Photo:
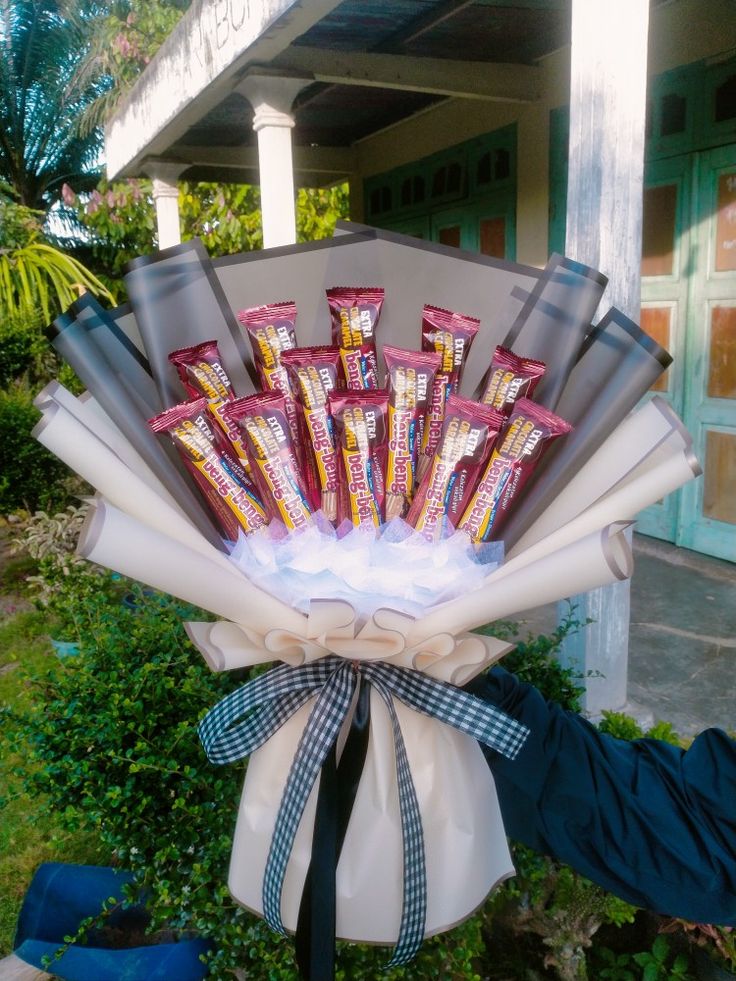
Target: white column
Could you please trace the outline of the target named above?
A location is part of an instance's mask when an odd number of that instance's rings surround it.
[[[152,161],[145,164],[143,169],[152,179],[152,194],[156,211],[158,246],[160,250],[181,243],[181,236],[178,202],[179,189],[177,181],[179,176],[187,166],[181,164],[158,161]]]
[[[263,240],[265,249],[296,242],[296,230],[291,130],[296,122],[290,111],[295,97],[310,80],[288,77],[264,75],[249,75],[236,89],[250,101],[254,111],[253,128],[257,135],[258,144]]]
[[[649,0],[572,0],[570,128],[566,252],[569,256],[601,270],[610,280],[604,296],[605,308],[616,306],[638,323],[640,312],[640,282]],[[573,599],[581,622],[589,617],[596,621],[563,644],[563,662],[576,667],[581,673],[599,675],[586,679],[585,711],[595,718],[604,709],[620,709],[626,706],[629,621],[629,580]]]

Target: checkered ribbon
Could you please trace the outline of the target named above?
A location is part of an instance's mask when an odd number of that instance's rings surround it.
[[[427,901],[426,871],[421,816],[393,698],[397,698],[413,709],[454,727],[513,760],[525,742],[529,729],[506,714],[458,688],[409,669],[397,668],[383,662],[351,662],[336,656],[329,656],[298,668],[282,665],[256,678],[218,703],[201,721],[198,732],[209,761],[218,764],[234,762],[247,756],[264,743],[306,702],[317,696],[291,765],[276,820],[264,876],[263,897],[264,916],[273,929],[285,935],[281,914],[281,896],[285,873],[303,811],[321,767],[349,711],[359,675],[374,687],[388,709],[394,736],[404,857],[403,906],[399,937],[389,967],[408,962],[416,953],[424,937]]]

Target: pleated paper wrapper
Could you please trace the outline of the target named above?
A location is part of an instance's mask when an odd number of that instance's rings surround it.
[[[460,687],[512,649],[504,640],[471,632],[484,624],[628,578],[634,566],[628,530],[639,512],[701,473],[687,432],[664,398],[642,399],[670,362],[669,354],[614,308],[590,327],[606,286],[602,274],[558,255],[542,271],[358,226],[344,225],[332,240],[211,261],[196,241],[135,261],[126,279],[132,305],[107,311],[87,295],[57,320],[55,345],[88,387],[78,398],[54,381],[39,394],[36,438],[96,490],[78,548],[87,559],[211,612],[217,621],[186,624],[188,634],[214,672],[279,661],[294,667],[334,654],[352,661],[379,660]],[[344,284],[383,286],[386,298],[377,333],[379,357],[383,342],[418,350],[422,307],[428,303],[476,316],[482,321],[463,382],[462,394],[474,396],[497,343],[549,364],[536,400],[572,423],[574,432],[551,447],[508,523],[505,561],[475,589],[414,617],[384,607],[359,620],[349,602],[326,595],[301,612],[259,587],[231,562],[200,498],[171,448],[151,434],[145,420],[185,398],[167,359],[170,351],[215,338],[238,396],[254,391],[254,372],[235,310],[294,297],[299,346],[330,343],[325,289]],[[420,809],[427,877],[426,936],[452,927],[474,912],[497,883],[514,873],[491,774],[475,739],[394,700]],[[369,748],[337,869],[337,937],[389,944],[397,940],[402,912],[402,840],[393,734],[386,707],[372,690]],[[302,706],[249,760],[234,838],[228,887],[237,901],[261,914],[264,869],[287,776],[312,703]],[[310,856],[317,790],[315,783],[300,823],[286,870],[281,907],[284,927],[294,931]]]

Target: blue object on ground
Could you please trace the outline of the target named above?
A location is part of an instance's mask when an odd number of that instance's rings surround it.
[[[100,941],[100,930],[91,929],[84,944],[64,945],[64,936],[75,934],[82,920],[99,914],[106,900],[113,897],[124,902],[105,918],[105,927],[116,933],[143,933],[149,920],[143,901],[133,904],[125,901],[124,887],[135,880],[130,873],[106,867],[44,862],[37,870],[25,896],[18,919],[14,948],[14,954],[24,961],[67,981],[198,981],[206,976],[207,967],[199,958],[211,948],[211,942],[200,938],[132,947],[93,946]],[[60,957],[55,959],[60,948],[65,948]]]
[[[57,655],[60,659],[64,659],[68,657],[75,656],[80,653],[80,646],[75,642],[54,640],[52,637],[51,643]]]

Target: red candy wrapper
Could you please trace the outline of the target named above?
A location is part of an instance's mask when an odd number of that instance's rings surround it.
[[[154,433],[166,432],[170,435],[185,464],[204,496],[226,539],[235,542],[240,531],[248,534],[267,523],[266,512],[249,479],[236,459],[218,445],[217,431],[210,423],[206,397],[172,407],[148,421]]]
[[[280,519],[290,531],[310,524],[312,511],[304,482],[293,447],[284,396],[277,393],[262,393],[232,401],[228,404],[226,413],[232,423],[237,424],[244,433],[255,481],[271,519]]]
[[[482,394],[480,400],[483,404],[488,404],[509,416],[518,398],[530,398],[546,370],[546,366],[543,362],[520,357],[508,349],[498,345],[495,350],[490,367],[482,384]]]
[[[282,365],[286,368],[294,396],[301,407],[308,437],[305,441],[310,465],[309,473],[314,475],[316,486],[315,504],[331,522],[337,519],[338,462],[333,431],[333,422],[329,405],[329,396],[342,380],[339,347],[317,346],[286,351],[282,356]]]
[[[264,391],[278,391],[288,394],[289,388],[285,370],[281,368],[280,357],[283,352],[296,347],[295,323],[296,319],[296,306],[294,301],[285,301],[277,303],[266,304],[238,311],[237,319],[243,327],[250,341],[258,374]]]
[[[447,410],[435,456],[420,486],[408,515],[407,521],[428,540],[435,541],[441,536],[445,519],[455,528],[469,500],[479,476],[491,452],[504,421],[503,415],[491,407],[451,394],[448,400]]]
[[[334,287],[326,290],[331,317],[333,345],[339,347],[347,388],[358,390],[379,388],[375,337],[375,333],[384,298],[384,289],[377,287]]]
[[[234,397],[234,392],[229,378],[222,365],[216,340],[208,341],[170,353],[168,359],[176,368],[180,379],[189,398],[197,399],[203,396],[211,401],[221,401]]]
[[[435,378],[430,406],[422,442],[418,471],[421,480],[430,464],[440,437],[448,398],[450,394],[457,393],[470,347],[481,323],[477,318],[428,305],[424,305],[422,321],[422,350],[441,354],[441,362]]]
[[[349,518],[355,526],[366,525],[379,528],[384,516],[388,394],[384,389],[370,392],[354,392],[342,390],[330,395],[329,403],[335,426],[335,439],[339,452],[341,476],[338,495],[338,513],[341,520]]]
[[[415,491],[417,463],[423,435],[426,415],[435,377],[441,361],[441,354],[434,352],[417,352],[384,345],[383,353],[387,370],[387,387],[389,391],[388,422],[388,453],[386,483],[386,520],[405,515]]]
[[[511,506],[536,466],[541,455],[553,440],[570,432],[572,427],[557,415],[527,399],[521,399],[516,402],[511,415],[471,500],[464,512],[458,527],[466,532],[477,543],[497,539]]]
[[[227,415],[227,407],[231,400],[224,401],[209,401],[208,410],[222,432],[225,436],[247,474],[252,479],[253,473],[247,457],[247,452],[242,434],[238,427],[231,422]]]
[[[199,345],[175,351],[169,355],[169,361],[176,366],[180,379],[190,397],[196,399],[204,396],[208,400],[210,413],[218,426],[218,433],[224,433],[233,451],[247,473],[251,475],[245,447],[238,431],[227,423],[222,411],[224,404],[235,397],[233,387],[220,361],[219,350],[215,341],[208,341]]]
[[[285,368],[281,364],[281,357],[283,353],[296,347],[295,321],[297,310],[293,300],[259,306],[239,311],[237,316],[250,341],[262,389],[266,392],[274,391],[284,395],[286,411],[297,460],[302,467],[302,458],[297,408]]]

